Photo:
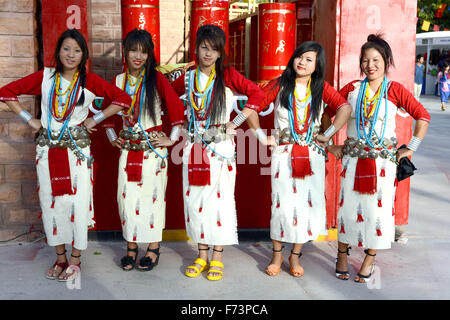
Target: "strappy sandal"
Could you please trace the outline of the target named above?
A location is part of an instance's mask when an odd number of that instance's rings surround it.
[[[375,267],[375,263],[373,263],[371,269],[371,273],[370,271],[369,275],[363,275],[360,273],[357,274],[357,275],[359,278],[359,280],[365,280],[363,281],[358,281],[355,279],[354,281],[358,283],[366,283],[370,281],[371,279],[371,277]],[[367,255],[374,257],[377,255],[375,254],[373,255],[368,253],[368,249],[364,250],[364,253]]]
[[[337,268],[338,256],[336,259],[336,267],[335,271],[336,277],[337,278],[341,280],[348,280],[350,275],[348,270],[344,271],[341,271],[337,270]],[[347,254],[348,257],[350,255],[350,251],[351,247],[350,245],[349,247],[347,247],[346,251],[340,251],[338,248],[338,254]],[[342,275],[346,276],[344,278],[340,278],[339,276],[343,276]]]
[[[208,265],[207,261],[204,260],[200,258],[197,258],[194,262],[193,264],[188,266],[185,271],[185,275],[192,278],[196,277],[202,273],[207,267]],[[209,251],[209,247],[207,248],[199,248],[198,251],[205,250]],[[188,272],[189,269],[192,269],[196,271],[197,272]],[[197,264],[201,266],[200,270],[195,264]]]
[[[139,266],[136,268],[140,271],[149,271],[151,270],[158,264],[160,255],[159,249],[160,251],[160,247],[156,248],[158,249],[153,249],[147,248],[147,252],[151,252],[156,254],[157,256],[154,262],[149,256],[145,256],[140,259]]]
[[[65,270],[66,275],[71,271],[73,271],[68,277],[67,279],[62,278],[64,279],[58,278],[59,283],[60,282],[66,282],[71,281],[77,278],[81,270],[81,260],[80,263],[76,264],[69,264]],[[71,257],[76,258],[80,258],[81,256],[82,255],[76,256],[75,257],[72,253],[71,256]]]
[[[207,278],[209,280],[215,281],[218,280],[222,279],[224,266],[222,262],[214,260],[210,261],[210,267],[208,271]],[[213,251],[223,253],[224,250],[217,250],[213,248]],[[222,270],[211,269],[211,267],[218,267],[222,269]],[[214,276],[208,275],[211,273],[218,273],[219,275]]]
[[[290,268],[290,272],[292,276],[296,277],[300,277],[304,275],[304,271],[297,271],[299,270],[291,267]],[[302,255],[302,253],[296,253],[291,250],[291,255],[297,255],[299,260]]]
[[[281,269],[281,265],[282,265],[283,261],[283,255],[281,258],[281,264],[280,266],[278,266],[274,264],[269,264],[266,269],[265,272],[270,276],[276,276],[280,273]],[[275,252],[282,252],[282,250],[284,247],[283,245],[282,248],[280,250],[276,250],[272,248],[272,251]]]
[[[55,261],[55,262],[52,267],[52,275],[50,276],[49,277],[48,272],[47,270],[46,278],[52,280],[53,280],[57,279],[62,272],[68,267],[68,265],[67,258],[65,262],[61,262]],[[62,268],[61,272],[58,275],[54,276],[53,275],[55,271],[56,271],[58,267]],[[68,250],[64,250],[64,252],[59,254],[57,253],[56,253],[58,256],[65,255],[65,254],[67,251]]]
[[[128,255],[128,254],[121,259],[121,268],[125,271],[130,271],[134,269],[137,258],[138,252],[138,246],[135,247],[137,248],[129,248],[127,245],[127,253],[130,252],[135,252],[136,254],[134,258],[133,257]],[[131,264],[131,268],[127,268],[125,267],[130,266]]]

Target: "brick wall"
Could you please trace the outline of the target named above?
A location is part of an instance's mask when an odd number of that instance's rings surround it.
[[[28,231],[33,224],[36,229],[42,229],[39,217],[40,209],[36,188],[35,147],[33,140],[34,134],[5,104],[0,102],[0,240],[8,239]],[[40,0],[0,0],[0,87],[8,83],[37,71],[40,62],[38,39],[41,35],[36,12],[40,5]],[[90,34],[92,65],[92,71],[109,81],[122,70],[121,49],[122,32],[121,27],[121,13],[120,0],[90,0]],[[161,58],[161,64],[185,62],[185,55],[187,58],[188,32],[189,24],[185,12],[189,5],[189,0],[160,0]],[[33,114],[39,109],[38,98],[22,95],[19,99],[23,107]],[[30,240],[40,236],[37,232],[23,238]]]
[[[36,189],[36,173],[34,161],[35,147],[33,140],[34,135],[28,126],[21,121],[14,113],[10,112],[8,108],[4,103],[0,103],[0,240],[11,238],[28,230],[33,223],[39,229],[40,221],[38,217],[40,210]],[[37,55],[39,50],[36,35],[36,0],[0,0],[0,86],[37,71],[38,67]],[[36,98],[29,96],[23,96],[19,98],[23,107],[33,114],[36,106]],[[33,233],[28,239],[34,238],[40,234]]]

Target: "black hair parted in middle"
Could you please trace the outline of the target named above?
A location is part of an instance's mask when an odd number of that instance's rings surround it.
[[[63,43],[65,39],[70,38],[76,41],[80,48],[82,52],[82,58],[78,67],[81,88],[85,88],[87,74],[86,69],[87,60],[89,59],[89,52],[87,43],[84,37],[81,32],[75,29],[66,29],[60,36],[57,41],[54,53],[54,59],[56,66],[53,76],[55,76],[57,72],[62,74],[64,70],[64,67],[60,59],[59,54]],[[77,102],[77,106],[80,106],[84,104],[85,98],[84,92],[83,90],[80,97]]]
[[[146,75],[145,73],[146,80],[145,84],[146,88],[146,102],[143,106],[144,112],[149,116],[152,121],[156,121],[156,114],[154,105],[157,96],[156,73],[156,68],[157,64],[155,59],[154,50],[154,45],[151,34],[148,31],[135,28],[127,34],[123,42],[123,47],[125,59],[126,60],[129,51],[136,50],[140,48],[143,52],[148,54],[147,60],[145,64],[146,70]]]
[[[196,35],[196,49],[198,49],[203,42],[207,42],[216,50],[220,53],[220,58],[217,59],[215,66],[216,77],[214,86],[211,116],[212,124],[219,124],[225,108],[225,87],[224,72],[228,65],[227,58],[225,51],[226,37],[225,33],[219,26],[208,24],[210,25],[204,25],[199,28]]]
[[[287,65],[285,70],[276,83],[280,86],[280,103],[282,107],[288,108],[290,102],[289,100],[291,95],[295,89],[296,81],[296,72],[293,65],[295,59],[299,57],[306,52],[310,52],[311,51],[316,52],[316,67],[311,76],[311,82],[310,86],[311,92],[311,101],[312,121],[316,121],[318,118],[321,110],[320,109],[322,105],[322,98],[324,83],[326,62],[324,50],[322,46],[316,42],[312,41],[306,41],[299,45],[292,55]]]

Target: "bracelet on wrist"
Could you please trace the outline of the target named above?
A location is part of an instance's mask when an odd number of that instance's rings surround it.
[[[118,138],[114,129],[112,128],[108,128],[106,131],[106,132],[108,139],[110,142],[111,143],[118,139]]]
[[[420,144],[422,141],[423,140],[417,137],[413,136],[410,141],[407,147],[409,149],[415,152],[418,148]]]
[[[259,141],[264,142],[267,140],[267,136],[264,131],[260,128],[256,129],[255,132],[256,136]]]
[[[247,116],[243,113],[242,112],[238,114],[232,121],[232,123],[236,125],[238,128],[245,120],[246,122]]]
[[[28,124],[29,121],[33,118],[31,114],[27,111],[25,110],[21,110],[21,111],[18,115],[24,122]]]
[[[332,123],[331,126],[324,132],[324,136],[329,137],[330,137],[334,134],[336,129],[334,125]]]
[[[171,132],[169,139],[173,141],[178,141],[179,138],[181,133],[181,129],[179,127],[175,126],[173,126]]]
[[[106,117],[102,111],[101,111],[97,113],[92,117],[94,121],[95,121],[97,125],[98,124],[106,119]]]

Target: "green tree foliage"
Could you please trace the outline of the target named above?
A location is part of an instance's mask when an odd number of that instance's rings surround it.
[[[417,16],[419,19],[417,23],[417,33],[426,32],[421,29],[423,21],[430,21],[430,29],[427,31],[433,31],[433,25],[439,25],[440,29],[439,31],[443,31],[445,28],[450,29],[450,11],[448,10],[450,6],[449,0],[418,0],[417,3],[418,14]],[[437,18],[435,15],[436,11],[442,3],[447,5],[444,10],[441,18]]]

